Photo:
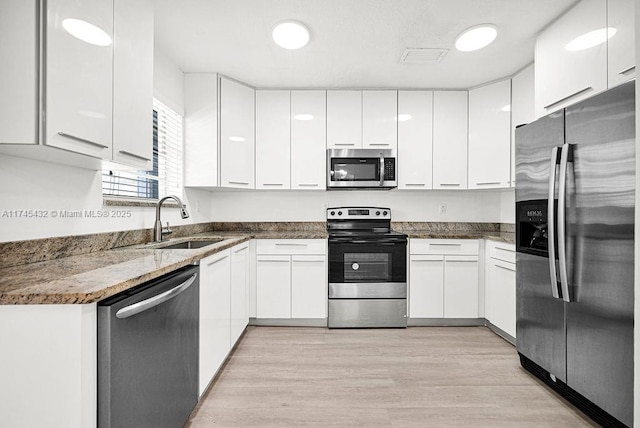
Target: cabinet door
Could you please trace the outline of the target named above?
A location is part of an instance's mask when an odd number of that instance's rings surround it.
[[[327,91],[327,148],[347,149],[362,148],[362,91],[330,91]]]
[[[291,318],[327,318],[327,300],[328,296],[327,285],[327,274],[326,257],[322,255],[293,255],[291,269]]]
[[[263,90],[256,91],[256,189],[290,189],[290,92],[282,90],[275,91]]]
[[[609,0],[607,3],[608,28],[615,28],[616,32],[608,41],[608,88],[612,87],[632,79],[636,77],[635,68],[635,13],[633,0]]]
[[[515,128],[520,125],[527,124],[534,121],[536,118],[535,114],[534,87],[534,65],[532,64],[514,76],[512,80],[511,121],[511,181],[510,186],[515,188]]]
[[[505,80],[469,91],[469,130],[468,153],[468,189],[503,188],[509,187],[510,177],[510,162],[511,118],[510,114],[511,94],[511,80]]]
[[[36,144],[38,140],[38,94],[37,90],[38,74],[38,68],[37,59],[38,55],[37,24],[36,13],[38,1],[34,0],[13,0],[0,2],[0,41],[0,58],[4,59],[3,64],[0,68],[0,103],[0,143],[23,144]]]
[[[444,315],[444,256],[410,255],[409,278],[409,316],[412,318],[442,318]]]
[[[231,280],[230,303],[230,318],[231,326],[230,347],[233,347],[240,336],[248,324],[249,318],[248,310],[249,288],[249,277],[248,273],[249,267],[249,243],[244,243],[231,248]]]
[[[254,157],[255,151],[254,136],[255,98],[253,89],[237,82],[221,77],[220,90],[221,164],[221,186],[236,188],[254,188]]]
[[[433,189],[467,189],[467,145],[468,111],[468,93],[464,91],[434,91],[433,136]]]
[[[475,256],[448,256],[445,258],[444,305],[444,318],[478,318],[478,258]]]
[[[590,32],[606,28],[606,0],[582,0],[550,26],[540,33],[536,40],[535,55],[535,92],[536,116],[541,117],[607,89],[607,44],[605,38],[601,44],[585,49],[575,50],[569,43]]]
[[[364,148],[372,148],[393,149],[397,149],[397,116],[398,112],[397,105],[397,91],[385,90],[379,90],[375,91],[362,91],[362,142]]]
[[[262,255],[257,255],[257,285],[257,318],[291,318],[291,257],[287,255],[270,256]]]
[[[489,268],[490,292],[489,306],[490,314],[488,318],[490,322],[508,334],[514,337],[516,336],[516,283],[515,264],[493,259],[491,259]]]
[[[202,394],[217,371],[223,363],[230,349],[230,293],[231,271],[230,250],[226,250],[200,260],[200,325],[199,332],[200,338],[199,361],[200,366],[199,373],[199,395]]]
[[[52,0],[47,2],[46,55],[46,144],[103,159],[112,159],[112,113],[113,63],[113,0],[90,0],[81,2],[66,0]],[[79,20],[81,25],[89,24],[93,30],[88,39],[85,33],[77,29]]]
[[[432,189],[433,148],[433,91],[398,91],[398,176],[400,189]]]
[[[149,78],[153,73],[154,32],[153,5],[150,0],[115,0],[114,17],[114,34],[115,40],[113,74],[113,161],[144,170],[152,170],[153,144],[153,79]]]
[[[291,189],[320,190],[326,190],[326,91],[291,91]]]
[[[214,73],[184,73],[184,100],[185,106],[184,129],[184,177],[185,187],[215,187],[219,186],[218,137],[218,92],[219,76]]]

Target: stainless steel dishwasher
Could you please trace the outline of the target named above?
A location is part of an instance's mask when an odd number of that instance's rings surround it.
[[[98,427],[181,427],[187,420],[198,399],[198,344],[199,286],[197,266],[188,266],[107,299],[98,304]]]

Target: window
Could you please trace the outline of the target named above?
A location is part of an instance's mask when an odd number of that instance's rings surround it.
[[[182,196],[183,156],[183,119],[180,115],[158,100],[154,98],[153,109],[153,169],[149,171],[127,171],[103,170],[102,187],[104,196],[123,197],[141,199],[159,199],[160,195],[175,194]]]

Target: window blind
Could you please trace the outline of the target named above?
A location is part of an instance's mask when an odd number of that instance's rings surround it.
[[[110,196],[144,199],[157,199],[162,195],[173,194],[182,195],[183,159],[183,117],[158,100],[154,99],[153,108],[153,168],[149,171],[125,171],[103,170],[102,180],[103,196]]]

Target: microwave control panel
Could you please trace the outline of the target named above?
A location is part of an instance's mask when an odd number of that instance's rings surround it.
[[[387,181],[395,181],[396,179],[395,166],[395,158],[385,158],[384,163],[384,180]]]

